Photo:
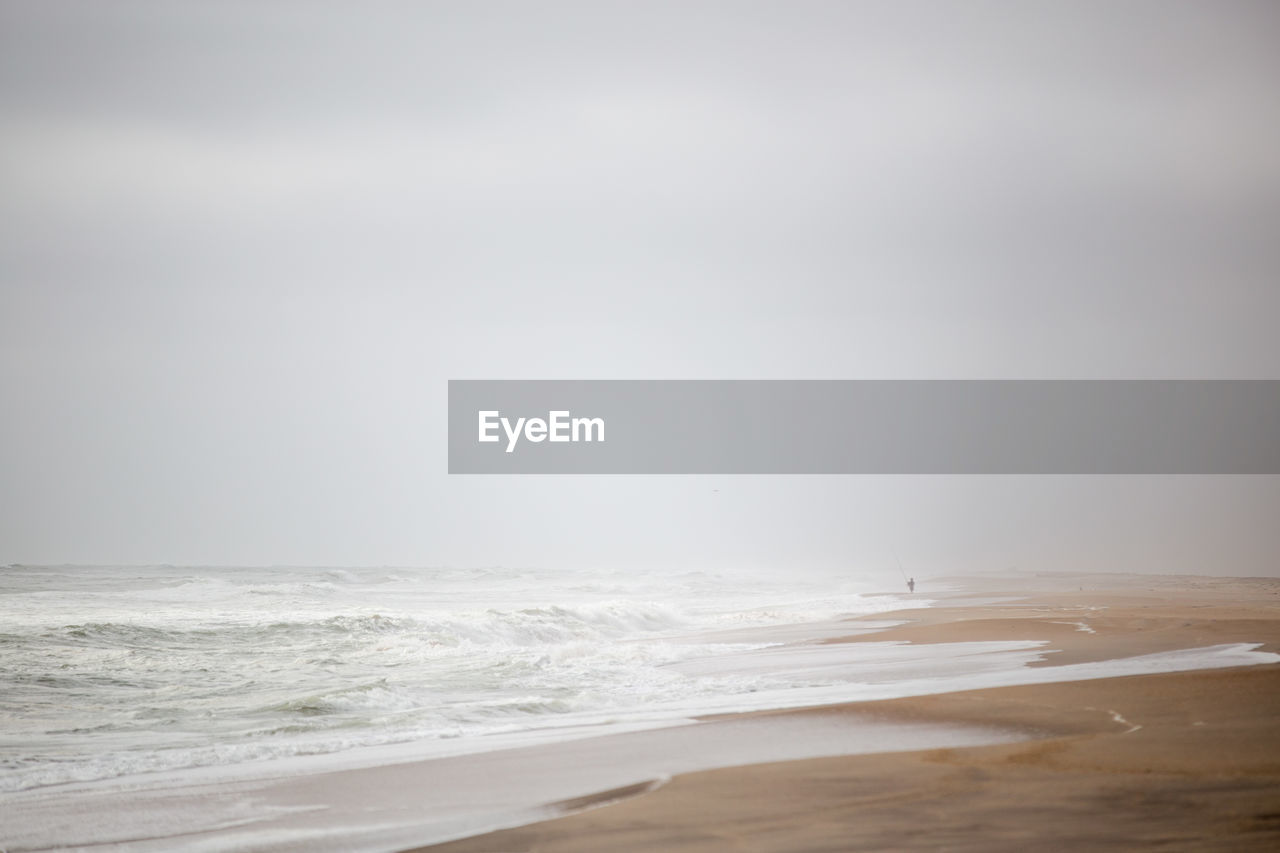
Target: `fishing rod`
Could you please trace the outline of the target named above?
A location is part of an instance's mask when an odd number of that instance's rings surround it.
[[[900,560],[896,554],[894,554],[897,566],[902,577],[910,592],[914,593],[915,583],[913,578],[908,577],[903,568]]]

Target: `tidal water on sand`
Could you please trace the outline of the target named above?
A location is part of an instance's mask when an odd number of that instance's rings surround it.
[[[1037,640],[913,644],[875,639],[892,610],[931,605],[925,597],[875,594],[856,578],[734,574],[490,569],[353,569],[11,566],[0,570],[0,850],[92,848],[125,851],[389,851],[538,820],[621,790],[648,790],[673,774],[759,762],[1000,742],[1028,735],[989,726],[892,721],[854,712],[702,718],[735,712],[814,706],[1009,685],[1272,663],[1280,657],[1240,643],[1057,666],[1033,666],[1052,652]],[[865,633],[862,642],[829,644],[823,639]]]

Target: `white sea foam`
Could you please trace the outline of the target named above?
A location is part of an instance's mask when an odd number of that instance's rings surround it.
[[[671,576],[491,569],[465,570],[223,568],[8,568],[0,576],[0,712],[7,723],[0,738],[0,791],[144,772],[335,752],[377,744],[446,741],[634,719],[656,706],[695,713],[702,704],[814,686],[812,675],[793,679],[779,673],[693,675],[670,666],[690,659],[742,652],[769,644],[764,638],[719,643],[713,632],[823,619],[902,606],[891,598],[865,599],[858,584],[755,580],[696,573]]]
[[[268,846],[274,836],[261,825],[294,806],[245,806],[257,784],[289,774],[437,759],[426,763],[463,770],[455,757],[568,741],[604,733],[656,736],[700,715],[918,695],[964,689],[1278,662],[1280,656],[1235,644],[1067,666],[1033,667],[1048,651],[1043,642],[996,642],[917,645],[877,640],[826,645],[813,641],[872,628],[838,618],[927,605],[927,600],[861,596],[857,583],[751,580],[700,573],[670,576],[501,570],[161,569],[7,569],[0,575],[0,813],[30,846],[54,846],[151,836],[160,850],[174,833],[242,827],[206,837],[212,851]],[[385,838],[360,815],[334,816],[325,829],[308,817],[277,840],[287,848],[308,849],[322,836],[331,847],[419,844],[422,816],[417,797]],[[133,803],[141,790],[157,803],[113,824],[109,815],[86,829],[76,817],[117,801]],[[797,756],[794,742],[780,755],[744,751],[754,734],[706,766],[751,755],[762,761]],[[600,779],[569,775],[565,797],[591,792]],[[547,792],[541,788],[519,792],[521,806],[533,807]],[[636,770],[633,755],[616,768],[620,785]],[[968,734],[946,731],[938,742],[956,746]],[[226,796],[225,807],[210,805],[210,790]],[[814,754],[834,748],[824,732]],[[446,820],[432,832],[462,832]],[[699,740],[697,761],[708,761],[706,744]],[[855,740],[879,736],[841,731]]]

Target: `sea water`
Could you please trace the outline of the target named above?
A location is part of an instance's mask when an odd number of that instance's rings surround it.
[[[1023,738],[1025,733],[971,725],[897,723],[854,715],[739,717],[705,724],[692,721],[709,714],[861,701],[989,687],[1280,662],[1280,656],[1241,643],[1058,666],[1027,666],[1053,654],[1043,641],[918,644],[876,640],[877,613],[931,604],[924,596],[873,595],[855,578],[806,578],[791,571],[761,578],[742,574],[486,569],[350,569],[13,566],[0,570],[0,849],[31,850],[89,846],[127,851],[390,851],[545,818],[560,804],[622,786],[654,785],[673,774],[753,762],[877,751],[965,746]],[[866,632],[860,643],[825,644],[821,639]]]
[[[754,578],[705,572],[665,574],[600,570],[251,568],[14,566],[0,569],[0,792],[155,771],[216,766],[302,755],[331,754],[382,744],[434,744],[469,750],[503,742],[503,735],[668,719],[703,712],[790,705],[842,679],[813,671],[716,671],[695,662],[769,647],[796,634],[760,635],[758,629],[927,604],[866,595],[867,585],[851,579]]]

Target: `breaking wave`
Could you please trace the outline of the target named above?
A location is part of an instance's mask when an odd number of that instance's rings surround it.
[[[617,719],[651,706],[786,687],[776,676],[691,676],[672,664],[761,646],[688,638],[709,631],[815,618],[872,607],[853,590],[736,580],[703,573],[650,578],[605,572],[583,574],[490,568],[477,570],[93,568],[17,568],[0,577],[0,713],[8,729],[0,744],[0,791],[135,773],[339,751],[376,744],[458,739]]]

